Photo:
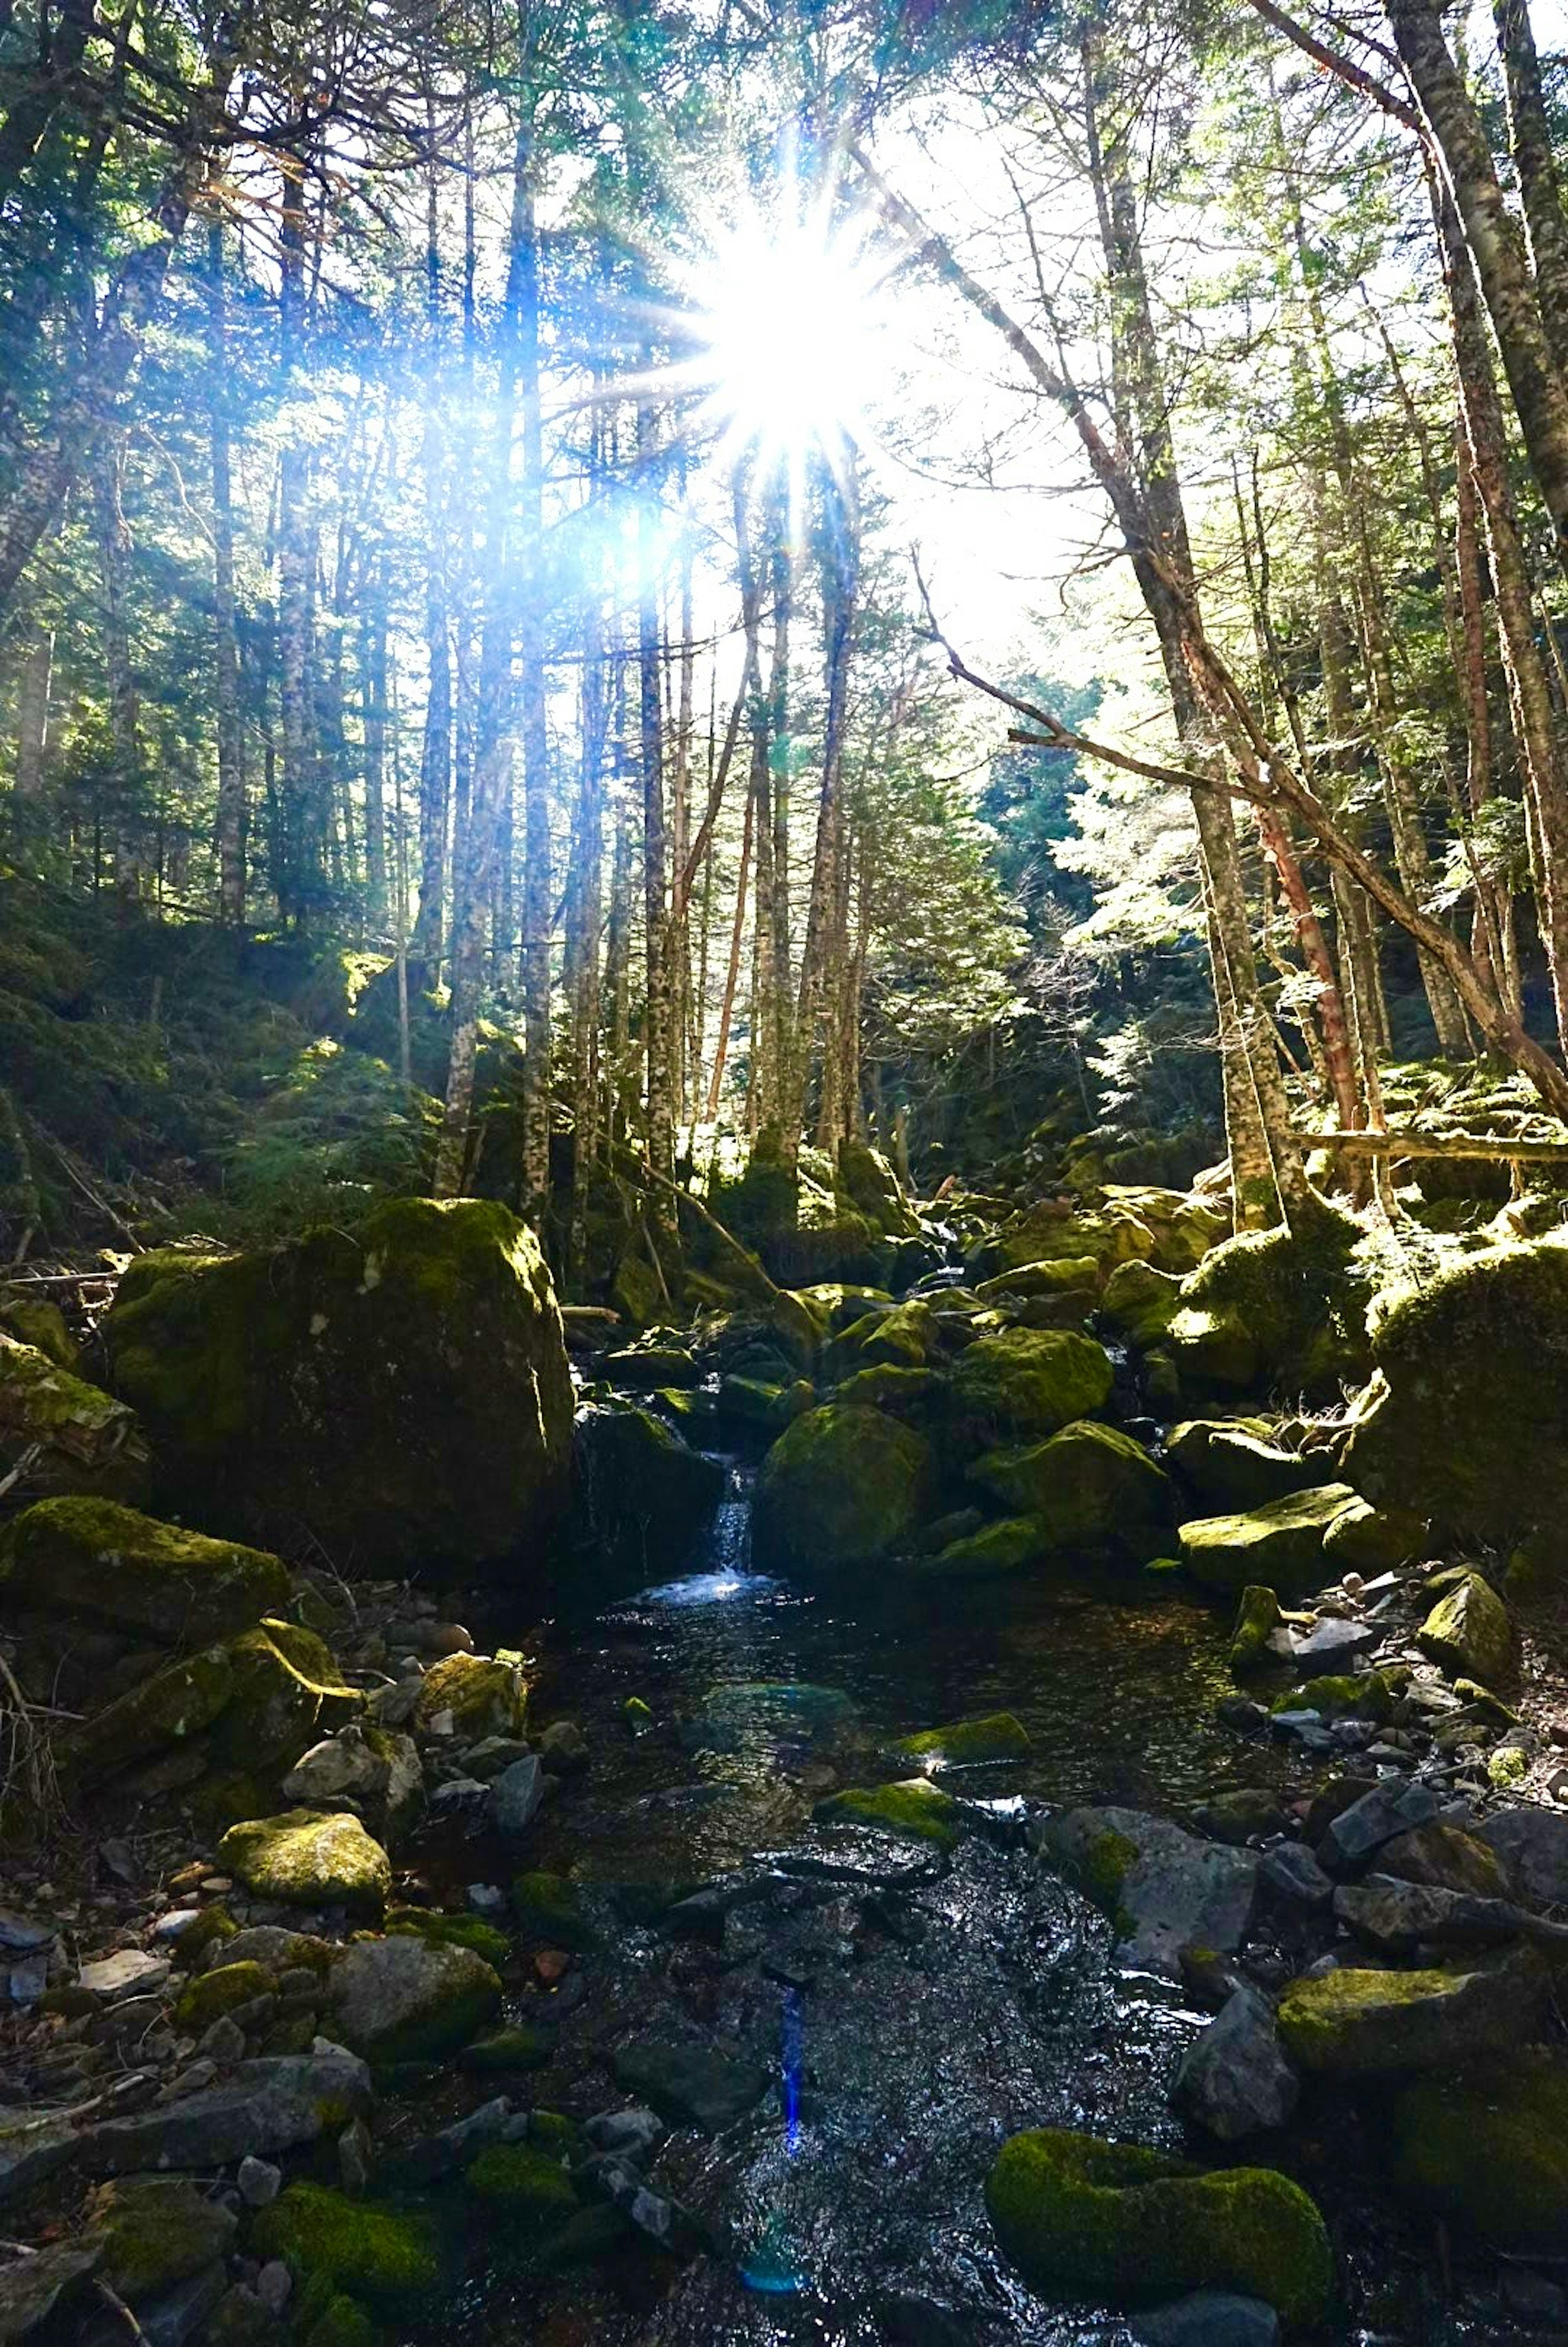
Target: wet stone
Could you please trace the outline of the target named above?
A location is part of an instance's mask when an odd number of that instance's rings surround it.
[[[1277,2311],[1261,2300],[1215,2291],[1204,2291],[1137,2316],[1134,2333],[1145,2347],[1278,2347],[1281,2331]]]
[[[704,2045],[685,2044],[661,2036],[647,2036],[620,2047],[613,2064],[618,2084],[641,2096],[671,2125],[695,2126],[710,2134],[718,2134],[747,2114],[759,2101],[769,2084],[768,2075],[759,2065]]]

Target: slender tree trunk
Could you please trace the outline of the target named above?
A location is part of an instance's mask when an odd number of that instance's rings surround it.
[[[525,1043],[524,1119],[524,1213],[537,1221],[548,1207],[551,1102],[551,935],[553,914],[545,627],[544,446],[541,396],[539,242],[535,213],[532,130],[525,116],[515,159],[512,254],[514,281],[507,305],[514,321],[522,429],[521,548],[522,589],[518,625],[524,826],[522,968]]]
[[[601,926],[603,798],[606,728],[606,671],[603,639],[603,617],[596,588],[590,591],[585,630],[581,700],[581,777],[575,814],[571,915],[568,929],[568,991],[572,1018],[572,1098],[574,1133],[574,1174],[569,1262],[577,1269],[585,1260],[588,1201],[599,1153],[600,929]]]
[[[137,692],[131,658],[128,602],[130,539],[123,510],[124,454],[118,442],[101,443],[94,469],[95,518],[102,594],[102,640],[115,762],[116,810],[114,822],[116,888],[124,905],[134,907],[144,892],[146,854]]]
[[[208,230],[209,297],[208,317],[209,399],[213,524],[214,629],[214,693],[217,724],[218,792],[216,835],[219,919],[238,929],[245,919],[247,820],[235,582],[225,263],[222,222],[215,216]]]
[[[786,1147],[791,1147],[802,1123],[810,1057],[819,1045],[821,1075],[832,1114],[834,993],[841,975],[836,965],[837,922],[844,856],[843,769],[847,723],[850,662],[859,582],[860,512],[858,461],[852,450],[846,452],[842,474],[824,466],[822,481],[822,583],[825,709],[822,765],[814,857],[797,1010],[797,1031],[783,1121]]]
[[[1551,129],[1526,0],[1493,0],[1493,13],[1507,94],[1512,149],[1523,208],[1542,323],[1560,378],[1568,379],[1568,221],[1564,216]]]
[[[388,905],[386,847],[385,778],[388,697],[388,661],[387,562],[384,551],[378,551],[369,571],[361,610],[361,671],[365,789],[365,835],[369,917],[372,933],[378,940],[385,934]]]
[[[453,773],[453,696],[451,632],[446,561],[447,547],[446,453],[441,422],[440,399],[443,345],[437,168],[433,157],[426,181],[426,317],[429,379],[425,389],[421,455],[425,517],[425,597],[424,627],[428,678],[419,797],[420,876],[418,906],[408,953],[418,987],[434,983],[445,945],[445,894]]]
[[[45,846],[47,830],[44,803],[44,766],[48,740],[50,695],[55,641],[54,628],[35,620],[25,638],[17,697],[17,742],[12,819],[13,844],[19,861],[30,867],[40,858]]]
[[[706,1110],[710,1122],[718,1117],[722,1092],[744,936],[748,873],[759,806],[754,793],[748,792],[746,801],[731,937]]]
[[[290,436],[280,455],[278,538],[278,598],[281,712],[281,771],[280,781],[289,873],[289,894],[298,919],[304,920],[318,907],[324,870],[325,833],[313,709],[311,620],[313,559],[309,448]],[[298,394],[304,389],[307,217],[304,203],[304,166],[298,158],[281,158],[283,196],[280,221],[280,360],[284,381]]]
[[[674,1125],[671,1053],[671,972],[667,936],[663,720],[657,537],[657,432],[654,405],[643,399],[636,410],[636,441],[639,475],[639,620],[638,660],[644,847],[644,889],[647,972],[647,1122],[650,1169],[665,1182],[674,1181]],[[662,1191],[655,1217],[667,1224],[670,1210]]]

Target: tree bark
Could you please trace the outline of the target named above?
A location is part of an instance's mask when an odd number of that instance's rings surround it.
[[[208,230],[209,296],[208,317],[209,399],[213,523],[214,630],[214,693],[217,724],[218,792],[216,828],[219,919],[235,929],[243,926],[246,907],[247,852],[246,840],[247,810],[240,709],[240,684],[235,579],[225,258],[222,221],[214,216]]]
[[[17,741],[12,815],[13,847],[20,862],[29,868],[42,856],[47,829],[44,802],[44,761],[48,741],[49,708],[55,640],[54,628],[35,620],[25,636],[17,695]]]
[[[1568,221],[1564,216],[1549,119],[1526,0],[1493,0],[1493,14],[1507,95],[1512,149],[1524,213],[1542,323],[1560,378],[1568,379]]]
[[[642,784],[646,964],[647,1122],[649,1164],[655,1175],[667,1183],[673,1181],[675,1122],[672,1086],[672,973],[668,953],[662,679],[663,640],[660,624],[657,512],[657,426],[653,403],[644,398],[636,409],[636,446],[640,480],[638,547],[639,563],[638,648],[640,755]],[[667,1222],[670,1210],[662,1190],[654,1211],[657,1220]]]

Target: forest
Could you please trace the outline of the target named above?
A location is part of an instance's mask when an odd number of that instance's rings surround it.
[[[1568,37],[1545,0],[0,0],[0,2340],[74,2347],[1496,2347],[1568,2336]]]

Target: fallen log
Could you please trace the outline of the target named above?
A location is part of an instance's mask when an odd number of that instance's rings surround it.
[[[1335,1131],[1300,1134],[1304,1148],[1408,1159],[1442,1160],[1478,1159],[1496,1162],[1560,1164],[1568,1169],[1568,1143],[1528,1140],[1507,1135],[1434,1135],[1381,1131]]]

